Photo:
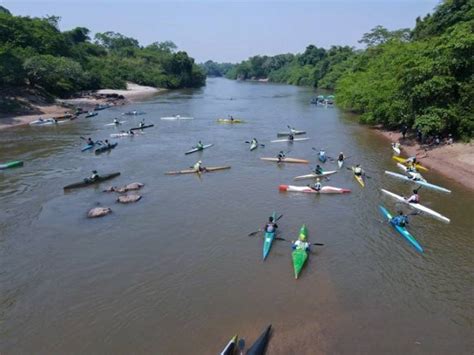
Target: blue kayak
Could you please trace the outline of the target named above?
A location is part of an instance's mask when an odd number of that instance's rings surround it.
[[[269,253],[272,245],[272,243],[275,237],[276,232],[276,228],[273,232],[265,232],[264,238],[263,249],[263,260],[265,260]],[[272,215],[274,223],[276,220],[276,212],[272,212],[274,213]]]
[[[93,148],[94,146],[95,145],[88,144],[84,146],[81,150],[81,151],[85,151]]]
[[[402,227],[395,224],[391,222],[392,218],[392,216],[388,210],[382,206],[379,206],[381,212],[388,220],[393,227],[409,242],[415,247],[415,249],[421,253],[423,253],[423,249],[416,239],[411,235],[405,227]]]

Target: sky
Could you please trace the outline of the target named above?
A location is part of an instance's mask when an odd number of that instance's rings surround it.
[[[199,0],[154,1],[150,0],[80,0],[0,0],[0,4],[16,15],[39,17],[54,15],[61,17],[60,26],[61,30],[68,30],[77,27],[87,27],[93,35],[98,32],[113,31],[138,39],[143,46],[158,41],[172,40],[180,50],[184,50],[199,63],[211,59],[218,62],[239,62],[253,55],[271,55],[303,52],[307,45],[313,44],[319,47],[328,48],[332,45],[347,45],[360,48],[359,39],[377,25],[381,25],[391,30],[408,27],[413,28],[417,17],[433,11],[439,0],[315,0],[311,1],[255,0],[251,1]]]

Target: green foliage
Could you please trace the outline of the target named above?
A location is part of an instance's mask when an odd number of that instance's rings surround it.
[[[11,15],[10,11],[4,7],[0,5],[0,14],[4,14]]]
[[[140,84],[166,88],[197,87],[205,84],[205,74],[184,51],[175,53],[176,45],[171,41],[157,42],[142,48],[137,40],[115,32],[98,33],[95,37],[95,43],[91,42],[88,28],[79,27],[63,32],[58,30],[59,17],[49,16],[42,19],[36,18],[13,16],[4,8],[0,8],[0,89],[16,86],[36,88],[56,96],[67,96],[77,91],[104,88],[126,88],[126,81],[132,81]]]
[[[204,63],[200,64],[200,66],[203,70],[207,76],[221,77],[226,75],[235,65],[231,63],[218,63],[211,60],[209,60]]]

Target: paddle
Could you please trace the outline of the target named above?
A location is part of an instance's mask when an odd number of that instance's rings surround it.
[[[276,237],[273,239],[284,241],[291,243],[292,243],[292,242],[288,240],[281,237]],[[320,246],[324,246],[324,244],[322,243],[310,243],[310,245]]]
[[[254,232],[249,233],[248,236],[250,236],[248,237],[253,236],[261,232],[264,232],[262,231],[264,230],[260,229]],[[281,215],[274,220],[275,223],[277,221],[280,220],[283,215],[282,213]]]
[[[239,338],[238,344],[238,348],[240,352],[241,355],[243,355],[243,351],[245,347],[245,340],[241,338],[240,340]]]

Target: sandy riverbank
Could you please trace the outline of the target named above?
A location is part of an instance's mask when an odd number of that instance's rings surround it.
[[[452,179],[469,188],[474,190],[474,143],[455,143],[451,145],[442,145],[428,149],[423,148],[413,139],[409,138],[403,139],[401,133],[388,131],[377,128],[373,130],[393,142],[399,142],[401,145],[402,156],[416,156],[419,161],[425,166],[447,177]]]
[[[86,111],[91,110],[97,105],[103,104],[116,105],[122,105],[150,97],[166,90],[164,89],[138,85],[133,83],[127,83],[127,90],[122,90],[104,89],[82,95],[76,98],[63,100],[58,100],[53,104],[44,104],[30,103],[31,108],[30,112],[19,114],[4,115],[0,116],[0,130],[16,126],[29,124],[31,122],[40,118],[54,118],[63,116],[66,114],[72,114],[77,108],[81,108]]]

